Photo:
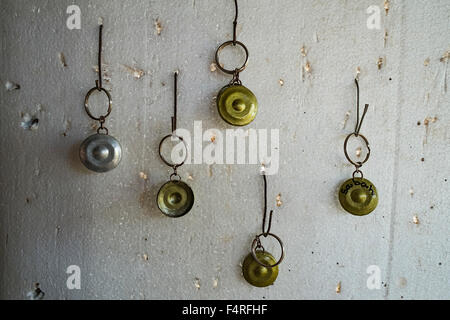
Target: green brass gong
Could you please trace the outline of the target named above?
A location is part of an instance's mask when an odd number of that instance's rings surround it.
[[[251,252],[245,259],[243,263],[243,274],[246,281],[250,284],[256,287],[266,287],[273,284],[278,276],[278,266],[272,267],[273,268],[263,266],[254,259],[254,258]],[[256,256],[259,260],[265,264],[269,265],[273,265],[277,263],[274,257],[270,253],[263,251],[256,251]]]
[[[182,181],[169,181],[162,186],[158,193],[157,198],[157,202],[158,206],[162,213],[167,216],[176,218],[183,216],[189,212],[193,206],[194,202],[194,195],[191,188],[187,184]]]
[[[252,122],[256,116],[258,107],[257,99],[253,93],[247,88],[241,85],[229,85],[221,89],[217,97],[217,105],[220,116],[229,124],[237,126],[245,126]]]
[[[350,213],[357,216],[364,216],[370,214],[377,207],[378,201],[378,195],[377,190],[373,184],[369,180],[361,178],[354,178],[346,181],[342,184],[339,190],[339,199],[340,203],[345,210]]]

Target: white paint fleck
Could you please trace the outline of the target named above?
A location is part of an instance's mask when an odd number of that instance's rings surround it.
[[[143,76],[145,75],[145,71],[141,69],[133,67],[126,65],[122,65],[128,73],[130,73],[135,79],[139,79]]]
[[[261,163],[260,172],[262,174],[264,174],[266,171],[265,164],[263,163]]]
[[[27,293],[27,298],[28,296],[29,300],[41,300],[44,298],[45,294],[40,288],[39,285],[40,287],[39,283],[36,283],[35,285],[35,289]]]
[[[70,132],[71,126],[71,120],[67,119],[65,119],[63,123],[64,130],[63,135],[66,136],[68,132],[69,130]]]
[[[148,178],[147,174],[143,172],[139,172],[139,177],[144,180],[148,180]]]
[[[351,115],[351,111],[347,111],[345,115],[344,119],[342,123],[342,129],[345,130],[350,116]]]
[[[201,286],[200,281],[200,279],[199,278],[195,278],[194,281],[194,286],[195,286],[197,290],[199,290]]]
[[[313,37],[314,42],[318,43],[319,41],[318,35],[317,32],[314,32]]]
[[[22,117],[21,127],[25,130],[37,130],[39,126],[39,119],[33,116],[29,116],[31,115],[27,113],[24,113]]]
[[[19,85],[15,83],[10,81],[6,81],[5,83],[5,87],[7,91],[11,91],[20,89],[20,85]]]

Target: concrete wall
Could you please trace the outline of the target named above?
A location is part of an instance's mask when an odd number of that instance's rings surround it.
[[[450,299],[449,221],[450,197],[450,115],[448,85],[448,56],[441,59],[449,49],[450,0],[391,0],[386,14],[383,0],[343,1],[253,0],[239,1],[238,37],[250,50],[249,66],[241,75],[241,81],[257,95],[260,107],[256,120],[247,128],[280,130],[280,166],[278,174],[269,177],[269,207],[275,210],[272,230],[284,240],[287,254],[275,285],[264,289],[252,288],[242,279],[240,263],[249,251],[250,242],[261,226],[263,185],[258,165],[187,165],[180,168],[181,177],[191,185],[197,198],[192,212],[178,220],[164,217],[155,206],[156,193],[171,172],[160,160],[157,151],[159,140],[169,132],[173,98],[172,71],[180,70],[178,127],[193,130],[194,120],[202,120],[203,130],[214,128],[222,132],[229,127],[220,119],[215,106],[215,94],[231,78],[210,68],[217,45],[231,38],[234,7],[232,0],[138,1],[47,1],[1,0],[0,26],[2,35],[0,81],[5,85],[0,92],[1,272],[0,297],[7,299],[24,299],[38,282],[47,299],[366,299]],[[124,154],[121,166],[106,174],[89,173],[78,160],[78,144],[95,130],[83,107],[84,94],[94,86],[99,16],[104,18],[104,53],[105,85],[112,93],[114,105],[106,127],[121,142]],[[371,141],[372,156],[363,169],[365,176],[376,184],[381,199],[375,213],[361,219],[344,213],[337,200],[337,187],[353,173],[342,151],[345,136],[352,131],[355,121],[355,90],[353,79],[360,66],[361,103],[371,104],[361,132]],[[67,6],[74,4],[81,8],[81,31],[66,28]],[[66,268],[76,264],[81,270],[81,290],[68,290]],[[380,290],[367,289],[368,266],[379,266],[383,283]],[[374,5],[381,9],[381,29],[367,29],[368,7]],[[30,131],[20,126],[27,114],[39,119],[38,128]],[[160,35],[156,32],[155,20],[161,23]],[[20,85],[20,89],[12,90],[10,81]],[[282,205],[277,208],[276,197],[280,193]],[[305,46],[306,58],[300,51]],[[66,66],[60,60],[63,53]]]

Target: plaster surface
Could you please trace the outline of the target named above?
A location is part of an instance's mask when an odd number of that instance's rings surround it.
[[[216,47],[232,37],[233,1],[106,1],[47,1],[1,0],[0,26],[1,38],[0,81],[20,84],[19,90],[1,89],[0,146],[0,213],[0,298],[24,300],[37,282],[48,299],[449,299],[450,121],[448,82],[448,58],[440,60],[449,48],[450,1],[391,0],[387,16],[381,0],[345,1],[251,0],[239,1],[238,39],[247,45],[251,59],[240,80],[259,98],[259,113],[249,129],[279,129],[280,166],[277,174],[268,177],[268,207],[275,210],[272,230],[285,242],[286,256],[274,286],[262,289],[249,286],[241,275],[240,264],[248,253],[252,237],[261,230],[263,185],[258,165],[190,164],[178,169],[183,179],[193,187],[196,199],[191,213],[179,219],[168,219],[158,211],[155,201],[157,191],[172,172],[160,161],[157,149],[160,139],[170,132],[173,98],[172,73],[179,69],[178,127],[193,130],[194,121],[202,121],[203,130],[214,128],[222,132],[230,127],[218,117],[214,96],[231,78],[211,67]],[[111,91],[114,105],[105,125],[124,147],[121,165],[107,174],[93,174],[84,168],[77,157],[79,144],[95,130],[83,107],[84,96],[96,81],[98,19],[103,16],[104,87]],[[342,148],[346,135],[352,132],[356,121],[354,76],[360,67],[361,104],[371,105],[361,131],[370,141],[372,156],[362,171],[376,186],[381,197],[377,210],[363,219],[343,212],[336,197],[339,184],[351,176],[353,169],[346,160]],[[77,264],[81,271],[81,290],[69,290],[66,285],[68,266]],[[81,30],[67,29],[67,6],[74,4],[81,8]],[[368,7],[374,5],[382,9],[380,30],[367,29]],[[380,290],[367,289],[368,266],[379,266],[382,284]],[[26,130],[21,126],[25,113],[40,120],[36,130]],[[281,193],[282,206],[276,207],[276,197]],[[159,35],[154,22],[161,22]]]

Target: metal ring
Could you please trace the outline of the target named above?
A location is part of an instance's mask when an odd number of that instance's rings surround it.
[[[107,116],[108,117],[112,110],[112,100],[111,96],[108,91],[103,88],[93,87],[95,88],[90,89],[86,95],[85,98],[85,102],[84,104],[86,112],[90,118],[91,118],[98,121],[104,120]],[[91,112],[90,111],[88,103],[90,95],[95,91],[99,91],[105,93],[108,99],[108,109],[106,115],[97,117],[93,116]]]
[[[361,175],[360,179],[363,179],[364,177],[363,172],[360,170],[358,169],[354,171],[352,177],[354,181],[355,177],[355,174],[359,173]]]
[[[371,151],[369,146],[369,142],[366,137],[360,134],[352,133],[346,137],[344,144],[344,152],[347,159],[347,160],[357,168],[360,168],[363,164],[367,162],[370,156]],[[349,140],[351,136],[360,137],[364,140],[364,141],[368,150],[368,152],[365,158],[362,162],[354,162],[349,156],[347,150],[347,145]]]
[[[230,41],[225,42],[218,47],[215,54],[215,59],[217,67],[222,71],[228,74],[233,74],[236,72],[242,72],[246,67],[248,62],[249,54],[247,47],[241,42],[239,41],[235,41],[230,40]],[[244,49],[246,56],[244,64],[239,68],[237,69],[229,70],[222,67],[219,61],[219,54],[221,50],[230,45],[236,45],[236,44],[240,46]]]
[[[188,155],[187,145],[183,138],[179,136],[172,134],[165,136],[161,141],[159,145],[159,154],[162,161],[167,165],[174,168],[175,169],[183,165],[187,159]],[[178,164],[174,164],[167,161],[162,154],[161,150],[163,144],[166,139],[170,138],[171,137],[175,137],[179,139],[184,145],[185,151],[186,149],[185,156],[182,162]]]
[[[109,132],[107,128],[105,127],[100,127],[97,129],[97,133],[100,134],[101,134],[101,132],[103,129],[105,133],[103,134],[108,135],[109,133]]]
[[[175,182],[181,181],[181,176],[177,173],[173,172],[175,173],[173,173],[170,175],[170,179],[168,180],[173,181],[177,181]],[[176,180],[172,178],[177,177],[177,179]]]
[[[260,234],[256,236],[252,243],[251,247],[251,251],[252,255],[256,262],[262,266],[269,268],[272,268],[279,265],[282,261],[284,258],[284,248],[283,243],[279,237],[274,234],[270,233],[265,234]],[[281,249],[281,255],[280,259],[276,263],[272,265],[268,265],[263,263],[259,260],[258,259],[256,255],[256,249],[258,241],[258,239],[262,236],[266,237],[270,236],[274,238],[279,242]]]

